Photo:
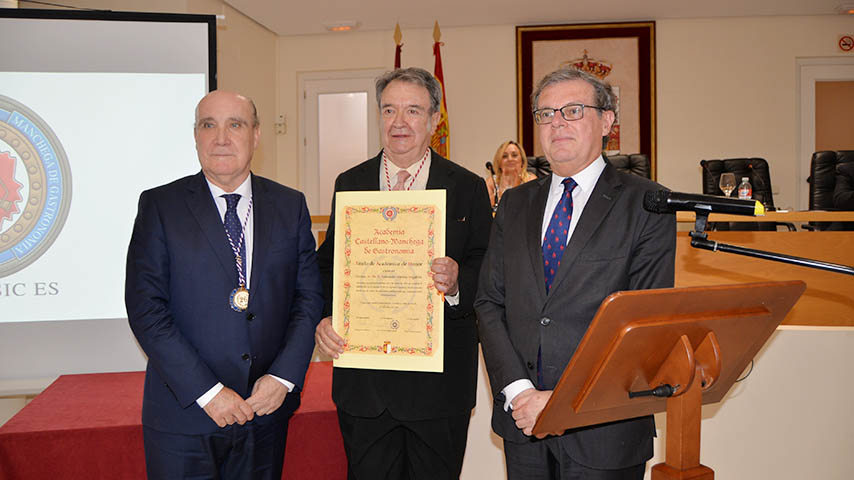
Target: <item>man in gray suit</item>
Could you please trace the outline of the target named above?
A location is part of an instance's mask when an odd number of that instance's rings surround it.
[[[650,416],[571,430],[539,441],[531,436],[532,428],[603,299],[615,291],[670,287],[674,286],[675,216],[650,214],[642,208],[644,193],[661,187],[641,177],[616,171],[602,156],[603,137],[607,136],[615,119],[615,96],[609,84],[583,71],[565,67],[543,77],[532,94],[533,112],[543,150],[554,174],[509,190],[503,197],[493,223],[489,247],[481,272],[475,306],[478,315],[480,339],[494,397],[492,427],[503,439],[509,479],[643,479],[645,463],[651,457],[655,423]]]

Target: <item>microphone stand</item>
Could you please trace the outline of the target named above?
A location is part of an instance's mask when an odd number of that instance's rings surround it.
[[[718,251],[785,263],[850,275],[854,275],[854,267],[809,259],[805,258],[770,252],[716,242],[708,239],[705,229],[708,222],[709,212],[701,212],[696,212],[695,230],[689,233],[692,247],[714,251]]]

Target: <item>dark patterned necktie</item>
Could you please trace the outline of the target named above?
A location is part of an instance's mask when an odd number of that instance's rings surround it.
[[[567,243],[568,233],[573,209],[572,192],[578,184],[571,178],[567,178],[562,181],[564,188],[563,196],[556,206],[550,220],[544,236],[542,247],[543,254],[545,285],[547,294],[560,265],[561,259]],[[542,364],[542,346],[538,349],[537,364],[537,388],[544,391],[545,387]]]
[[[544,237],[542,245],[546,293],[548,292],[560,265],[561,259],[567,243],[569,225],[571,220],[573,207],[572,192],[577,185],[573,178],[567,178],[562,181],[564,188],[564,194],[554,210]]]
[[[241,197],[241,194],[225,194],[220,197],[225,199],[227,204],[227,208],[224,219],[224,225],[233,246],[238,248],[240,256],[237,261],[241,268],[242,272],[242,278],[246,278],[246,265],[244,261],[246,257],[245,242],[242,234],[243,230],[237,212],[237,205]]]

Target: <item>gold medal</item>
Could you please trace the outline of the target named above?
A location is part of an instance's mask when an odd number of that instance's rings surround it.
[[[238,312],[243,312],[248,308],[249,300],[249,291],[242,285],[233,290],[230,295],[229,301],[230,307],[234,310]]]

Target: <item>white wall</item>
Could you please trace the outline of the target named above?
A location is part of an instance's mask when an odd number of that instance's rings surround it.
[[[801,162],[809,163],[810,158],[798,158],[797,137],[796,59],[803,57],[846,56],[837,50],[837,34],[854,31],[854,19],[848,16],[815,16],[811,17],[773,17],[665,20],[657,22],[657,39],[659,181],[675,190],[701,192],[701,180],[699,164],[700,159],[753,156],[764,157],[771,165],[772,185],[780,191],[775,196],[775,204],[781,207],[797,207],[797,198],[807,198],[808,185],[797,180]],[[795,197],[800,184],[802,197]]]
[[[786,480],[807,479],[844,480],[854,478],[854,411],[851,399],[854,392],[854,373],[850,368],[854,361],[854,328],[814,329],[782,326],[772,337],[756,358],[754,369],[748,378],[733,388],[722,403],[705,406],[703,410],[701,462],[715,470],[717,479],[771,479]],[[656,418],[657,424],[664,427],[664,418]],[[664,447],[655,449],[660,455]]]
[[[453,160],[479,174],[484,173],[484,162],[491,161],[496,148],[502,142],[516,137],[515,88],[515,29],[511,26],[493,27],[442,28],[442,56],[451,132],[451,156]],[[279,136],[279,181],[292,186],[299,186],[298,157],[298,103],[302,94],[297,91],[297,74],[301,72],[365,69],[375,68],[389,70],[393,67],[394,44],[392,31],[382,32],[354,32],[330,35],[280,37],[278,51],[280,98],[280,110],[291,120],[287,135]],[[403,31],[402,65],[421,67],[433,72],[432,29]]]
[[[843,56],[836,47],[837,34],[854,31],[854,21],[848,16],[817,16],[809,17],[770,17],[658,20],[656,26],[658,180],[674,190],[701,192],[700,159],[759,155],[770,162],[777,206],[795,206],[799,162],[810,162],[797,156],[795,60],[801,57]],[[485,165],[501,142],[516,137],[516,63],[515,26],[507,26],[448,28],[442,29],[442,54],[448,102],[453,160],[482,175]],[[332,35],[278,37],[280,110],[297,123],[297,72],[392,67],[394,52],[393,31],[354,32]],[[433,69],[432,29],[403,30],[403,65]],[[287,135],[278,137],[278,180],[298,187],[298,129],[290,128]],[[804,183],[801,195],[807,195]]]

